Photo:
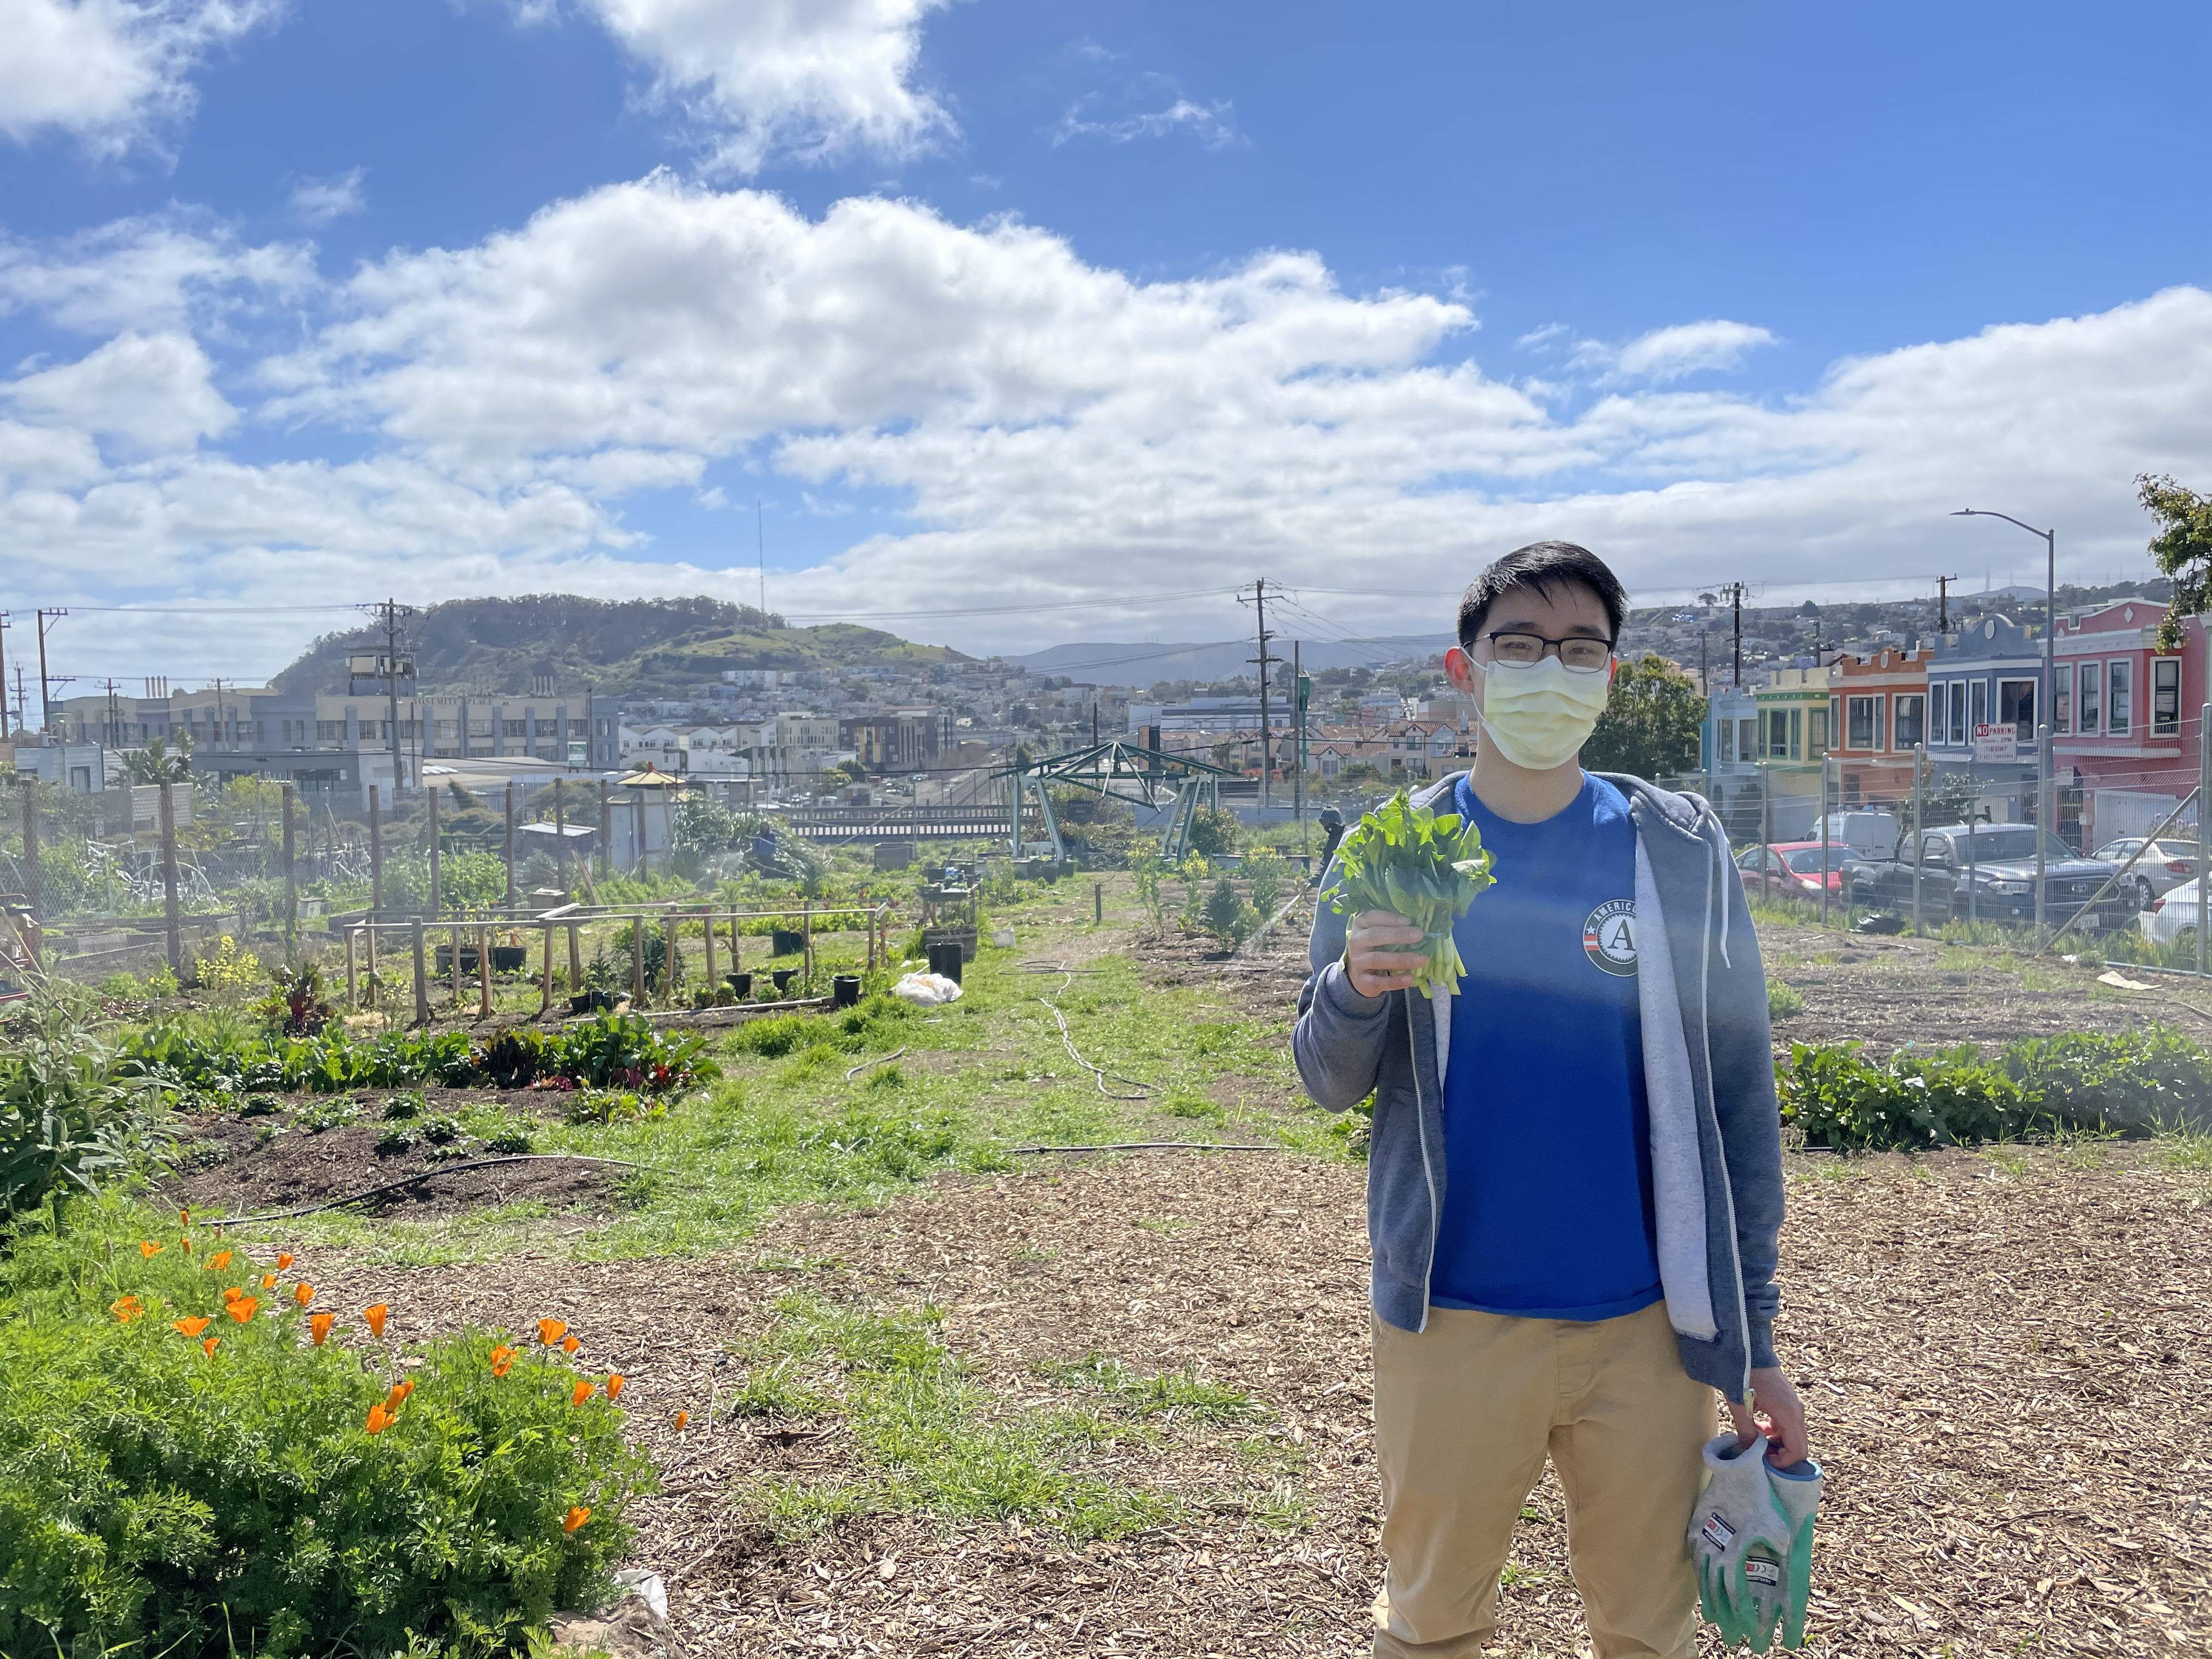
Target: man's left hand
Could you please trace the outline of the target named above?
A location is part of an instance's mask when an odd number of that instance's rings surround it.
[[[1726,1403],[1741,1444],[1746,1447],[1762,1432],[1775,1443],[1768,1457],[1775,1466],[1786,1468],[1808,1457],[1808,1439],[1804,1406],[1794,1385],[1779,1367],[1755,1369],[1751,1372],[1752,1405],[1731,1400]]]

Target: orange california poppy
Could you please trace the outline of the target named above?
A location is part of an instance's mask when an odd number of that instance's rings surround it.
[[[388,1304],[379,1303],[363,1310],[363,1316],[374,1337],[380,1338],[389,1311]]]
[[[610,1400],[617,1399],[625,1385],[625,1379],[622,1374],[615,1373],[609,1376],[605,1384],[605,1393]]]
[[[173,1321],[174,1328],[189,1338],[198,1339],[210,1323],[210,1318],[204,1316],[196,1316]]]
[[[276,1266],[280,1272],[289,1267],[295,1258],[290,1253],[280,1253],[276,1258]]]
[[[264,1291],[274,1289],[277,1283],[277,1277],[274,1273],[263,1275],[260,1283],[260,1287]]]
[[[189,1206],[180,1209],[179,1214],[180,1221],[185,1224],[189,1225],[191,1213]]]
[[[210,1336],[204,1339],[202,1343],[204,1352],[208,1358],[212,1359],[215,1351],[220,1341],[219,1338]]]
[[[387,1410],[393,1410],[415,1390],[415,1383],[411,1379],[395,1383],[390,1390],[387,1398]]]
[[[320,1346],[326,1338],[334,1322],[335,1316],[328,1313],[319,1313],[310,1316],[311,1340],[313,1346]]]
[[[204,1266],[204,1270],[216,1270],[226,1268],[232,1259],[233,1252],[226,1249],[213,1255]]]
[[[588,1507],[576,1506],[570,1509],[563,1521],[564,1532],[572,1534],[587,1521],[592,1511]]]
[[[542,1344],[550,1346],[560,1342],[568,1328],[564,1322],[549,1318],[542,1318],[538,1322],[538,1334]]]
[[[180,1238],[180,1248],[189,1254],[192,1249],[192,1243],[188,1235]]]
[[[297,1305],[304,1308],[311,1302],[315,1293],[313,1286],[303,1281],[295,1285],[293,1293],[293,1298]]]
[[[507,1345],[502,1344],[495,1346],[489,1355],[490,1366],[495,1376],[503,1376],[516,1356],[517,1351]]]
[[[571,1406],[580,1406],[591,1397],[594,1391],[593,1385],[587,1381],[579,1380],[574,1385],[572,1394]]]
[[[674,1421],[675,1431],[680,1431],[684,1430],[688,1423],[689,1418],[688,1411],[678,1411]]]
[[[566,1353],[573,1355],[578,1352],[581,1346],[580,1338],[571,1334],[564,1339],[561,1346]]]
[[[111,1310],[120,1322],[128,1323],[143,1316],[145,1310],[137,1296],[126,1294],[111,1304]]]
[[[391,1419],[381,1403],[372,1406],[364,1426],[368,1434],[374,1436],[380,1433],[388,1425]]]
[[[257,1298],[242,1296],[226,1304],[226,1310],[234,1320],[242,1325],[252,1321],[259,1305]]]
[[[246,1292],[243,1287],[238,1286],[226,1287],[224,1293],[224,1299],[227,1305],[245,1297]]]
[[[142,1241],[139,1246],[143,1256],[150,1259],[154,1255],[161,1253],[166,1247],[149,1241]]]

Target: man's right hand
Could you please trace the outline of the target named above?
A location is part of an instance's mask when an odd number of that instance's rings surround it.
[[[1347,934],[1346,957],[1346,976],[1354,992],[1371,999],[1410,988],[1424,963],[1425,953],[1418,950],[1408,951],[1398,947],[1419,945],[1425,934],[1401,914],[1370,909],[1356,915]]]

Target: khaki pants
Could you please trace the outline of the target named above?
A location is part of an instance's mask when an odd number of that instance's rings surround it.
[[[1597,1659],[1648,1654],[1684,1659],[1694,1653],[1697,1595],[1684,1534],[1702,1482],[1701,1448],[1715,1425],[1714,1392],[1684,1374],[1662,1303],[1615,1320],[1581,1323],[1432,1308],[1424,1334],[1373,1322],[1376,1441],[1384,1509],[1387,1612],[1378,1605],[1376,1659],[1473,1659],[1494,1632],[1498,1586],[1519,1512],[1551,1455],[1565,1493],[1572,1574],[1584,1604]]]

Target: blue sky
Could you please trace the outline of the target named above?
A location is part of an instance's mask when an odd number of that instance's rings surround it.
[[[2075,7],[1209,6],[818,0],[797,21],[760,0],[386,0],[151,10],[100,35],[70,0],[0,0],[0,31],[61,43],[0,93],[0,532],[27,552],[0,607],[131,598],[232,605],[515,591],[753,592],[754,498],[766,499],[771,603],[798,615],[982,611],[884,625],[979,649],[1101,635],[1210,636],[1235,607],[1186,595],[1262,575],[1347,592],[1312,602],[1341,629],[1415,628],[1480,559],[1538,533],[1580,535],[1652,597],[1741,575],[1778,593],[1910,591],[1938,568],[2025,571],[2036,548],[1941,517],[1954,499],[2053,520],[2081,574],[2140,564],[2134,473],[2175,469],[2212,485],[2212,316],[2199,196],[2209,144],[2189,71],[2212,44],[2201,6]],[[276,618],[184,641],[162,624],[119,620],[104,672],[158,649],[192,673],[276,666],[309,623]]]

